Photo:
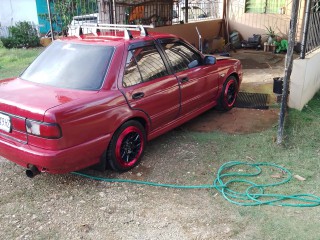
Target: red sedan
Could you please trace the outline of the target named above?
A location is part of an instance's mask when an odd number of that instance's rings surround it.
[[[226,111],[231,109],[234,105],[242,78],[242,67],[240,61],[229,58],[218,59],[212,56],[202,54],[190,44],[175,35],[149,33],[142,27],[137,31],[128,26],[117,27],[111,30],[111,25],[100,29],[94,34],[67,38],[55,41],[18,77],[0,81],[0,155],[26,168],[28,177],[34,177],[38,172],[63,173],[78,170],[94,165],[104,170],[108,166],[115,171],[127,171],[139,163],[148,141],[176,127],[213,107]]]

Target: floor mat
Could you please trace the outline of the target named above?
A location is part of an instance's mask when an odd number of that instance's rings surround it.
[[[235,105],[235,107],[242,108],[262,109],[267,109],[270,107],[266,104],[268,104],[268,94],[256,93],[239,92],[237,98]]]

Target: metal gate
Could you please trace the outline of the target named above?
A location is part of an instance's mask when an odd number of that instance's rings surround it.
[[[50,19],[53,27],[53,31],[60,35],[65,34],[76,26],[85,23],[105,23],[128,24],[142,24],[147,25],[151,24],[155,27],[177,24],[185,22],[185,16],[186,8],[183,1],[175,0],[164,0],[160,1],[150,0],[131,0],[127,1],[115,0],[48,0],[50,7],[50,13],[46,10],[38,15],[42,20],[42,33],[46,33],[50,29],[49,25]],[[194,21],[199,21],[222,18],[223,0],[199,0],[195,1],[189,0],[188,9],[187,13],[189,22]]]
[[[318,0],[308,0],[307,3],[305,16],[304,23],[304,28],[302,46],[301,55],[300,53],[300,58],[304,59],[306,55],[320,48],[320,36],[319,32],[320,28],[320,1]]]

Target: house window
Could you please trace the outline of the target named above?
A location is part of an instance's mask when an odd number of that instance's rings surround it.
[[[316,13],[320,12],[320,1],[313,1],[313,6],[310,8],[312,8],[312,12],[314,13],[318,12]]]
[[[266,13],[279,14],[283,14],[284,12],[285,0],[246,0],[245,8],[245,12],[248,13]]]

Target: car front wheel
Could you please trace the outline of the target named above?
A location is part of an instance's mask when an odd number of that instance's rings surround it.
[[[113,170],[120,171],[128,171],[139,163],[143,154],[146,143],[146,135],[144,127],[140,123],[136,121],[131,120],[123,124],[115,133],[110,143],[107,154],[107,160],[110,166]]]
[[[226,80],[223,87],[221,94],[218,100],[218,104],[217,108],[222,111],[227,111],[233,108],[234,104],[235,104],[238,92],[238,84],[237,79],[233,76],[229,76]]]

